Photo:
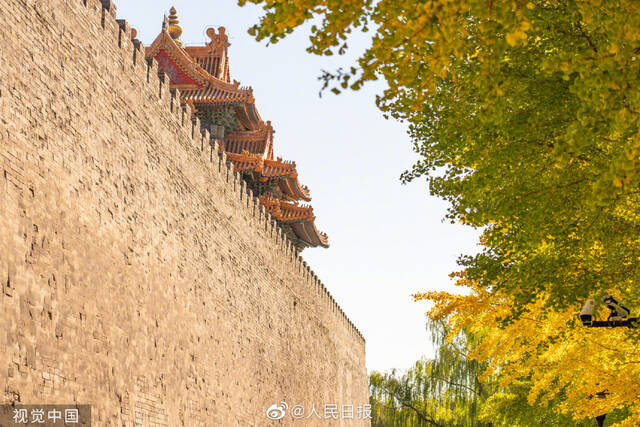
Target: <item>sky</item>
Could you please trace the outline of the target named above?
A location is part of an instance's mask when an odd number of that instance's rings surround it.
[[[456,260],[460,254],[477,253],[478,231],[443,220],[448,204],[429,194],[426,180],[420,180],[403,186],[398,177],[417,160],[405,124],[385,119],[375,105],[375,96],[385,88],[382,82],[375,82],[356,92],[318,95],[321,85],[318,78],[322,71],[348,65],[369,43],[365,35],[356,35],[346,56],[318,57],[307,53],[308,33],[302,28],[283,41],[270,45],[255,41],[246,31],[258,21],[263,11],[254,5],[240,7],[232,0],[121,0],[116,2],[118,18],[127,20],[138,32],[138,38],[148,46],[160,32],[163,17],[172,6],[176,6],[183,33],[180,39],[187,45],[201,45],[208,40],[205,28],[225,26],[231,45],[229,49],[231,78],[253,88],[258,110],[263,120],[271,120],[275,130],[274,149],[276,156],[295,161],[301,183],[310,187],[317,228],[329,235],[330,248],[308,248],[301,254],[366,339],[366,363],[369,371],[406,370],[422,357],[434,354],[425,326],[427,305],[423,302],[414,302],[410,294],[418,291],[449,290],[459,292],[448,277],[449,273],[457,270]]]

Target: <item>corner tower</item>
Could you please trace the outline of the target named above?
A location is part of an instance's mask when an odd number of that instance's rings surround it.
[[[165,17],[160,34],[146,50],[147,57],[156,59],[159,70],[168,76],[171,88],[180,90],[181,103],[187,106],[216,140],[237,171],[241,173],[248,186],[259,199],[260,203],[278,222],[280,226],[300,251],[306,247],[329,247],[327,235],[318,231],[315,226],[315,217],[311,206],[299,203],[311,201],[309,189],[299,183],[295,162],[274,158],[274,130],[270,122],[262,120],[257,110],[251,87],[243,87],[230,77],[228,49],[230,44],[224,27],[209,28],[206,33],[210,40],[203,45],[185,47],[180,40],[181,33],[176,8],[171,8],[169,19]]]

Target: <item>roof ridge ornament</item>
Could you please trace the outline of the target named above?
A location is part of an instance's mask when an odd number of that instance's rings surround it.
[[[179,24],[178,16],[177,15],[177,11],[175,7],[171,7],[168,22],[168,31],[174,41],[180,46],[182,46],[182,42],[179,39],[183,31],[183,30]]]
[[[225,48],[229,47],[231,45],[228,41],[228,37],[226,34],[226,30],[224,26],[219,26],[217,33],[215,27],[210,27],[206,29],[206,34],[211,40],[207,45],[214,49],[218,47]]]

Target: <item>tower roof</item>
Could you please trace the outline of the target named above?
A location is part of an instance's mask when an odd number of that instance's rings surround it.
[[[259,179],[262,183],[271,181],[276,183],[284,199],[289,200],[299,200],[310,201],[311,199],[308,187],[301,185],[298,178],[295,162],[284,161],[280,158],[275,160],[269,159],[264,159],[258,155],[245,151],[240,154],[227,152],[227,159],[234,163],[235,170],[242,172],[255,172],[260,175]]]
[[[273,136],[275,132],[268,121],[262,128],[250,131],[239,131],[225,132],[224,143],[225,151],[240,154],[244,152],[248,152],[252,154],[257,154],[264,158],[273,158]]]
[[[303,247],[312,246],[321,246],[327,248],[329,247],[327,235],[318,231],[314,224],[315,217],[311,206],[277,200],[269,195],[264,195],[259,198],[260,202],[265,208],[275,219],[289,227],[297,237],[299,241],[299,245]]]
[[[230,81],[229,69],[228,50],[229,44],[225,27],[219,27],[217,33],[214,28],[208,28],[206,32],[211,41],[204,46],[194,46],[186,47],[187,53],[203,68],[210,74],[217,77],[222,80],[228,82]]]
[[[206,33],[210,40],[203,45],[185,47],[180,40],[182,32],[176,10],[171,8],[169,19],[165,18],[161,32],[146,50],[146,55],[157,60],[159,70],[169,77],[171,87],[179,89],[181,102],[188,105],[204,127],[214,129],[228,160],[234,163],[235,169],[242,172],[248,184],[259,197],[259,201],[275,218],[299,247],[318,246],[328,247],[327,235],[316,230],[313,210],[310,206],[297,204],[298,200],[311,201],[309,189],[300,184],[295,162],[274,158],[274,130],[269,121],[264,122],[257,111],[252,89],[240,86],[239,82],[230,80],[228,48],[230,44],[224,27],[208,28]]]

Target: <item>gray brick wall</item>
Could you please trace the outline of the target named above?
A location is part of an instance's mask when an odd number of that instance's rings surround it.
[[[115,21],[115,6],[105,10],[100,0],[3,0],[0,14],[0,187],[0,401],[11,403],[92,403],[95,425],[196,426],[266,425],[265,408],[279,401],[305,405],[329,403],[362,404],[368,401],[364,340],[320,282],[256,202],[201,129],[179,106],[178,92],[172,94],[157,76],[157,69],[131,41],[127,24]],[[303,425],[367,425],[363,420],[294,422]],[[278,425],[293,423],[288,417]]]

